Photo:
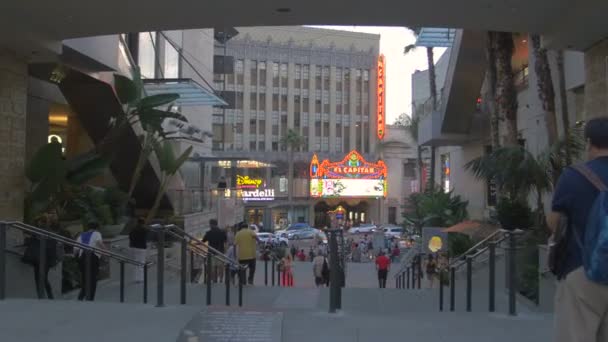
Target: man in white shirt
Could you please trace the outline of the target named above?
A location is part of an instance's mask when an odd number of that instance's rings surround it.
[[[95,296],[98,275],[99,271],[101,254],[97,252],[90,253],[90,276],[87,280],[86,274],[87,258],[87,253],[82,249],[75,249],[75,253],[78,259],[81,276],[81,284],[82,286],[78,298],[81,301],[85,299],[88,301],[93,301]],[[105,249],[101,233],[97,230],[100,225],[96,222],[89,222],[87,225],[88,230],[78,235],[77,242],[79,243],[100,249]],[[89,293],[85,290],[89,287]]]

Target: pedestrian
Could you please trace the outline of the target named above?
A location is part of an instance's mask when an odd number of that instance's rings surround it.
[[[218,223],[216,219],[210,219],[209,221],[210,229],[205,234],[202,241],[208,244],[211,248],[209,255],[214,255],[214,253],[224,254],[227,241],[227,233],[219,228]],[[214,283],[222,282],[224,271],[224,266],[218,257],[212,258],[211,262],[212,266],[211,271],[211,276]],[[255,254],[254,259],[255,261]]]
[[[293,287],[294,285],[293,272],[293,260],[290,254],[286,254],[282,261],[282,283],[284,287]]]
[[[304,251],[304,249],[301,249],[297,255],[299,261],[303,262],[306,261],[306,255]]]
[[[391,254],[392,263],[393,262],[399,262],[400,250],[397,243],[393,247]]]
[[[101,254],[98,252],[85,252],[85,250],[79,248],[74,250],[78,258],[79,267],[81,275],[81,289],[77,299],[81,301],[83,300],[94,301],[95,296],[100,265]],[[77,239],[78,243],[99,249],[105,249],[102,236],[98,230],[99,226],[98,222],[94,221],[87,223],[87,230],[79,235]],[[90,275],[91,276],[87,277],[87,267],[89,267]],[[87,254],[91,256],[87,259]]]
[[[309,261],[312,262],[315,256],[315,254],[313,250],[313,249],[312,245],[309,249],[309,255],[308,253],[309,259]]]
[[[386,284],[388,273],[390,269],[390,258],[386,257],[383,251],[380,251],[375,261],[378,279],[380,288],[386,288]]]
[[[596,203],[596,198],[602,194],[598,190],[608,184],[608,118],[602,117],[588,120],[584,132],[589,161],[563,170],[555,188],[552,203],[552,210],[547,221],[550,228],[557,237],[562,227],[566,229],[563,239],[557,242],[564,249],[555,250],[557,260],[553,268],[558,280],[555,302],[555,342],[608,342],[608,284],[598,281],[599,277],[606,277],[606,270],[597,269],[606,259],[591,259],[597,255],[601,255],[597,248],[608,245],[606,238],[608,231],[604,224],[605,216],[605,203]]]
[[[237,263],[236,248],[234,244],[230,244],[228,248],[226,253],[226,257],[231,260],[234,261],[235,264],[231,264],[230,267],[230,275],[229,273],[230,280],[229,280],[232,284],[236,284],[235,279],[236,275],[238,271],[238,267],[235,265]]]
[[[320,250],[319,252],[313,261],[313,274],[316,286],[319,287],[328,284],[329,278],[329,265],[327,259],[324,254],[323,255]]]
[[[434,255],[429,255],[427,260],[426,267],[426,272],[427,278],[429,282],[429,288],[433,288],[434,286],[434,282],[437,275],[437,264],[433,256]]]
[[[359,246],[359,244],[355,243],[354,246],[354,248],[352,252],[352,261],[358,263],[362,262],[361,261],[361,250]]]
[[[256,245],[258,241],[258,238],[254,230],[248,229],[248,225],[244,222],[239,223],[239,230],[235,237],[236,252],[239,263],[249,269],[249,273],[247,281],[248,285],[253,285],[256,266]],[[243,275],[240,280],[242,284],[245,284],[245,278]]]
[[[145,225],[145,220],[141,217],[137,219],[137,225],[133,228],[129,234],[129,245],[132,257],[136,261],[140,263],[145,264],[147,260],[147,252],[148,230]],[[134,269],[133,280],[134,282],[139,283],[144,281],[144,267],[137,267]]]
[[[292,244],[291,248],[290,249],[290,253],[292,257],[292,259],[295,259],[297,252],[297,248],[296,246]]]

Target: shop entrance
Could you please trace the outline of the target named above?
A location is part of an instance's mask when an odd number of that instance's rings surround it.
[[[350,227],[359,225],[361,223],[366,223],[370,222],[369,217],[369,204],[366,200],[352,199],[347,200],[339,199],[334,200],[331,199],[327,200],[322,200],[316,203],[314,207],[315,213],[315,217],[314,226],[317,228],[329,227],[327,228],[336,228],[340,226]]]

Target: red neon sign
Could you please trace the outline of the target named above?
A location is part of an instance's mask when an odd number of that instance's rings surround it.
[[[380,140],[384,139],[385,131],[385,100],[386,82],[386,78],[385,74],[386,70],[385,58],[384,55],[380,55],[378,59],[377,74],[378,79],[377,80],[377,135]]]

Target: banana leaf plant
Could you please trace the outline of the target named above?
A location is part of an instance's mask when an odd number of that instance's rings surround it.
[[[158,159],[161,172],[161,178],[159,190],[152,207],[148,213],[146,220],[146,224],[152,220],[156,215],[162,199],[165,194],[172,177],[178,172],[180,168],[188,159],[192,153],[193,147],[191,146],[186,149],[182,154],[176,157],[170,142],[165,140],[166,141],[158,142],[158,141],[153,144],[155,153]]]
[[[41,147],[34,155],[26,167],[26,176],[32,185],[26,196],[26,219],[29,223],[37,215],[48,210],[56,210],[58,213],[62,213],[67,204],[74,199],[79,189],[87,182],[102,174],[108,166],[108,161],[94,152],[89,152],[68,160],[64,158],[61,145],[55,141]]]

